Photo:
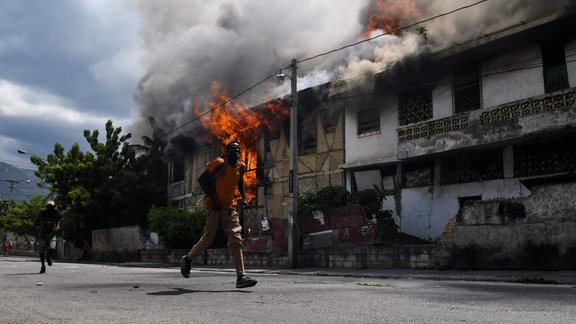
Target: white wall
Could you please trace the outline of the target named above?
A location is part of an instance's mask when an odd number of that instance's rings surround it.
[[[488,61],[483,62],[482,67],[482,75],[483,73],[482,85],[483,107],[488,108],[511,102],[545,94],[542,68],[541,51],[540,46],[532,46],[515,50]]]
[[[501,179],[497,180],[432,187],[402,188],[402,216],[397,218],[394,197],[389,195],[384,202],[384,209],[389,209],[393,211],[401,231],[408,234],[424,239],[436,240],[442,233],[449,220],[457,215],[459,207],[458,197],[481,196],[483,200],[503,198],[527,197],[531,192],[516,179]]]
[[[433,89],[432,93],[433,107],[433,119],[435,120],[444,118],[449,117],[453,115],[452,102],[452,77],[446,77],[438,82],[437,86]]]
[[[396,131],[397,125],[397,98],[394,96],[386,96],[384,97],[375,97],[371,100],[360,101],[350,105],[345,114],[345,149],[346,155],[345,160],[347,165],[351,164],[364,163],[370,164],[375,163],[396,161],[397,149],[397,135]],[[380,108],[380,133],[363,137],[357,137],[357,112],[372,107]]]

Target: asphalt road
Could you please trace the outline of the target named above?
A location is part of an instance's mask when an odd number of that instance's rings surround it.
[[[576,323],[576,288],[572,285],[549,285],[455,281],[387,279],[271,274],[258,273],[253,275],[260,283],[255,287],[242,290],[234,288],[235,278],[233,272],[193,271],[190,279],[181,278],[178,268],[148,268],[56,262],[45,274],[37,274],[40,264],[28,258],[11,258],[0,258],[0,324],[19,323],[352,323]]]

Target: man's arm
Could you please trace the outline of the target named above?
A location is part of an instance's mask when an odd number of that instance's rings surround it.
[[[202,190],[205,194],[208,198],[209,197],[212,203],[213,209],[218,210],[222,207],[218,198],[214,190],[213,185],[213,175],[206,169],[198,179],[198,181]]]
[[[246,198],[245,191],[245,187],[243,179],[243,176],[241,176],[237,184],[239,192],[242,198],[242,206],[243,208],[247,208],[249,206],[248,202]]]
[[[56,232],[60,229],[60,220],[61,216],[57,211],[57,216],[54,222],[53,227],[53,231]]]

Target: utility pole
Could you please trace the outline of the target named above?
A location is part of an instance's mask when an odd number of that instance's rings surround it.
[[[298,256],[299,235],[298,222],[298,205],[297,201],[299,192],[298,185],[298,104],[297,81],[297,60],[293,59],[290,66],[291,68],[291,94],[292,104],[290,112],[290,149],[289,172],[289,203],[288,207],[290,231],[288,241],[288,262],[292,268],[297,268],[298,264],[297,260]]]
[[[9,202],[12,203],[13,199],[13,191],[16,187],[17,186],[15,185],[20,183],[20,181],[25,181],[28,183],[32,182],[28,179],[26,180],[4,180],[9,183],[10,183],[10,191]]]

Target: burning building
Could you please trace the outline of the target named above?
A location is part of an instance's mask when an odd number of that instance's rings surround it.
[[[314,191],[329,186],[342,186],[351,191],[381,186],[386,192],[385,208],[392,211],[400,231],[443,247],[423,258],[422,264],[376,260],[368,266],[417,266],[574,268],[576,221],[572,196],[576,193],[573,176],[576,166],[573,142],[576,138],[576,62],[576,31],[573,1],[559,1],[527,6],[521,1],[512,1],[505,5],[486,2],[484,7],[445,23],[433,22],[398,31],[400,26],[408,26],[444,6],[436,1],[392,1],[370,1],[362,9],[363,22],[357,33],[364,41],[384,30],[388,35],[366,43],[358,43],[358,48],[332,58],[312,69],[302,61],[304,77],[299,80],[299,102],[298,175],[300,192]],[[235,88],[212,83],[211,95],[172,101],[181,109],[180,114],[171,114],[166,123],[176,130],[171,137],[169,199],[173,206],[190,209],[202,206],[203,197],[196,180],[208,162],[222,152],[222,143],[238,139],[244,146],[252,207],[246,212],[244,228],[250,237],[267,237],[266,252],[284,252],[287,242],[287,213],[289,148],[288,123],[289,97],[282,97],[272,85],[264,104],[230,99]],[[336,72],[340,82],[303,83],[321,75],[320,68]],[[505,22],[488,12],[509,12]],[[183,89],[179,86],[168,92],[178,97]],[[191,126],[182,124],[179,118],[196,121]],[[365,259],[349,266],[367,266]],[[239,21],[230,18],[223,28]],[[142,96],[143,101],[153,103],[152,97]]]

